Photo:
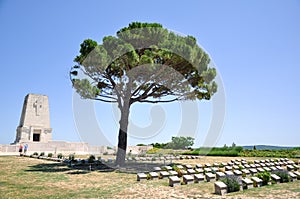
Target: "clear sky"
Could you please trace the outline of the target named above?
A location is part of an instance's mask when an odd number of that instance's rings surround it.
[[[29,93],[48,94],[50,103],[51,125],[53,129],[53,140],[79,141],[80,137],[85,141],[83,131],[78,132],[76,127],[81,120],[98,121],[98,125],[111,144],[116,145],[117,129],[117,119],[114,106],[98,102],[94,104],[95,115],[90,118],[73,119],[80,111],[74,102],[72,86],[68,74],[74,58],[79,53],[79,45],[84,39],[91,38],[101,43],[103,36],[115,35],[116,31],[134,21],[161,23],[165,28],[196,37],[197,41],[211,56],[223,81],[226,98],[226,115],[223,128],[216,145],[231,145],[232,141],[239,145],[264,144],[290,146],[300,146],[300,77],[300,0],[252,0],[247,1],[229,0],[223,1],[211,0],[177,1],[171,0],[133,1],[60,1],[56,0],[46,1],[27,1],[1,0],[0,5],[0,42],[1,70],[0,89],[1,93],[0,114],[0,144],[12,143],[15,138],[15,131],[19,121],[24,97]],[[198,102],[198,126],[184,117],[181,110],[184,105],[180,103],[174,103],[161,106],[137,105],[131,110],[131,120],[138,126],[146,126],[151,122],[151,113],[155,122],[156,113],[165,118],[156,134],[141,139],[132,137],[139,132],[132,132],[128,144],[133,145],[138,143],[165,142],[170,140],[171,136],[177,135],[183,120],[192,126],[184,128],[188,135],[196,128],[196,146],[201,146],[213,119],[212,109],[219,108],[211,102]],[[93,129],[86,127],[87,135],[92,135]]]

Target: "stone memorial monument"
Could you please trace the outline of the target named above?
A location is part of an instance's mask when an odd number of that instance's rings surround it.
[[[25,98],[23,105],[23,107],[19,125],[16,131],[16,139],[14,143],[33,142],[40,142],[44,143],[48,142],[52,140],[52,130],[50,126],[50,116],[49,111],[48,96],[44,95],[34,94],[28,94]]]

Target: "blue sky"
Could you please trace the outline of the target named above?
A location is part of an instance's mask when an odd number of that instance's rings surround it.
[[[24,98],[27,93],[39,93],[48,95],[50,102],[51,125],[53,129],[53,140],[79,141],[85,132],[77,132],[76,121],[73,116],[73,92],[68,73],[79,50],[80,43],[88,37],[100,42],[104,36],[115,35],[116,31],[134,21],[157,22],[169,29],[196,37],[198,42],[211,56],[223,81],[226,98],[226,115],[223,128],[216,145],[229,145],[233,142],[239,145],[260,144],[299,146],[300,134],[300,93],[300,69],[299,65],[300,57],[300,0],[279,1],[275,0],[265,0],[239,1],[235,0],[217,1],[153,1],[145,3],[141,1],[15,1],[1,0],[0,5],[0,41],[1,69],[2,75],[0,81],[1,96],[0,111],[0,144],[12,143],[15,138],[15,130],[18,125]],[[137,106],[132,109],[132,119],[136,125],[144,126],[151,123],[151,109],[164,114],[166,119],[158,134],[146,139],[129,138],[129,144],[160,142],[165,142],[178,133],[182,119],[179,115],[182,104],[174,103],[153,108],[151,105]],[[98,124],[111,144],[116,144],[117,131],[114,113],[114,108],[111,104],[94,103]],[[208,131],[212,117],[212,102],[198,102],[199,119],[196,134],[196,145],[200,147]],[[185,131],[193,131],[194,127],[189,128]]]

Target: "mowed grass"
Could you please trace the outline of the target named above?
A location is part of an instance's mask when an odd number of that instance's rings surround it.
[[[22,157],[0,157],[0,199],[13,198],[105,198],[220,198],[220,196],[214,195],[214,187],[213,183],[205,183],[169,188],[167,179],[149,181],[137,182],[135,174],[130,174],[115,172],[105,172],[77,170],[70,169],[66,166],[59,163],[54,163],[49,161]],[[300,181],[295,182],[275,185],[229,194],[225,198],[300,198]],[[208,157],[205,161],[212,162],[216,160],[229,161],[230,158],[227,159],[215,157]],[[194,163],[203,163],[203,160],[194,160]]]

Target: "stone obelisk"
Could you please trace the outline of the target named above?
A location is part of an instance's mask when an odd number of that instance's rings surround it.
[[[23,106],[22,113],[19,125],[17,128],[16,139],[14,143],[35,142],[47,142],[52,140],[52,129],[50,126],[50,117],[48,100],[48,96],[44,95],[34,94],[28,94],[25,98]]]

